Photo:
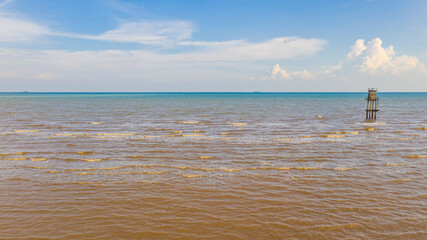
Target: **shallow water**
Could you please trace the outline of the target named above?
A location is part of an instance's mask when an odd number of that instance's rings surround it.
[[[364,122],[365,93],[343,93],[253,94],[249,93],[203,94],[2,94],[0,98],[0,239],[109,239],[113,238],[140,239],[426,239],[427,193],[425,173],[427,169],[427,93],[379,93],[380,101],[378,118],[375,123]]]

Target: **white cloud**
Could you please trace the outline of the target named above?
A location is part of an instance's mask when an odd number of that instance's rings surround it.
[[[198,84],[200,84],[198,89],[210,90],[203,87],[210,84],[219,91],[221,85],[212,83],[226,81],[225,86],[231,81],[240,81],[248,78],[247,71],[252,71],[261,68],[258,61],[276,59],[287,59],[295,57],[308,56],[321,49],[325,41],[316,39],[293,38],[279,38],[263,42],[249,42],[241,40],[194,46],[189,51],[181,53],[168,53],[152,50],[109,50],[87,51],[39,50],[7,49],[0,48],[0,85],[0,91],[7,91],[23,89],[44,91],[48,88],[55,91],[108,91],[112,89],[129,91],[131,85],[143,90],[143,86],[157,86],[156,91],[167,88],[173,91],[180,89],[184,91],[190,90]],[[289,77],[287,72],[277,65],[274,75],[279,79],[285,79]],[[310,73],[303,71],[294,73],[294,77],[303,78],[310,77]],[[189,86],[180,82],[192,82]]]
[[[200,84],[198,89],[203,89],[208,92],[210,88],[203,87],[216,82],[228,81],[222,84],[212,86],[219,90],[231,82],[246,79],[245,71],[257,68],[255,61],[249,66],[243,56],[237,58],[233,55],[231,63],[225,54],[213,55],[212,51],[202,51],[194,53],[183,53],[169,54],[145,50],[132,50],[128,51],[118,50],[86,51],[22,50],[17,49],[11,50],[0,48],[0,72],[8,74],[0,74],[0,91],[8,91],[23,88],[31,91],[42,90],[48,88],[55,91],[97,91],[112,89],[119,90],[129,90],[136,87],[143,91],[145,86],[158,86],[153,90],[166,89],[173,91],[178,88],[184,91],[194,89],[195,85]],[[279,80],[288,78],[291,73],[297,78],[311,77],[307,71],[288,73],[277,65],[272,75]]]
[[[304,69],[305,70],[298,72],[300,71],[289,72],[279,66],[279,64],[277,64],[269,71],[267,71],[266,76],[263,77],[263,80],[271,80],[275,81],[278,80],[288,80],[297,78],[304,79],[313,79],[314,75],[310,72]]]
[[[385,74],[394,79],[411,76],[415,79],[423,78],[427,77],[427,72],[425,66],[421,63],[417,57],[404,55],[397,56],[393,46],[383,47],[381,38],[374,38],[365,45],[364,39],[357,39],[347,56],[347,60],[343,61],[339,64],[331,66],[322,66],[320,70],[314,73],[307,70],[299,71],[289,71],[282,68],[277,64],[265,74],[267,75],[261,79],[277,80],[304,79],[320,79],[325,80],[332,77],[343,80],[354,77],[365,78],[367,77],[362,75],[368,73],[374,80],[376,75],[381,75],[377,78],[383,78]]]
[[[419,62],[418,58],[414,56],[409,56],[405,55],[397,56],[394,50],[394,47],[390,45],[386,48],[382,47],[382,40],[379,38],[375,38],[368,42],[366,46],[364,44],[364,40],[358,39],[351,49],[350,53],[348,55],[349,59],[354,60],[358,60],[362,62],[357,67],[360,72],[365,72],[369,73],[373,75],[382,73],[383,74],[387,74],[400,75],[406,72],[412,71],[425,72],[425,66]]]
[[[245,54],[230,57],[227,53],[234,47],[240,48],[243,43],[237,43],[226,46],[194,47],[193,52],[181,53],[168,53],[144,50],[59,51],[45,50],[0,49],[0,91],[112,91],[222,91],[226,90],[241,91],[256,89],[260,90],[279,91],[284,88],[290,91],[359,91],[374,86],[386,90],[419,91],[427,91],[425,81],[426,77],[425,70],[417,58],[405,55],[399,56],[393,55],[390,62],[396,72],[388,71],[389,76],[377,75],[366,72],[360,72],[360,66],[368,52],[366,49],[358,58],[351,61],[343,61],[340,65],[322,67],[321,71],[314,72],[309,69],[298,71],[293,71],[283,68],[277,64],[270,69],[264,78],[272,82],[247,80],[250,75],[257,76],[257,72],[262,74],[266,68],[262,61],[269,55],[254,56],[249,60]],[[289,57],[285,51],[280,54],[271,54],[270,57]],[[317,79],[307,86],[307,81],[295,81],[293,80],[306,80]],[[266,44],[244,42],[244,44],[251,45]]]
[[[370,41],[369,41],[363,55],[363,63],[360,67],[360,72],[367,72],[374,73],[378,71],[388,71],[391,66],[391,60],[394,54],[393,46],[389,46],[388,48],[382,48],[382,39],[376,38]]]
[[[130,15],[140,16],[141,12],[144,11],[144,8],[136,4],[131,3],[127,1],[111,0],[103,0],[102,2],[107,5],[111,9],[115,11],[124,13]]]
[[[225,53],[233,56],[239,56],[244,59],[250,60],[254,59],[265,60],[276,60],[288,58],[301,57],[301,56],[306,57],[310,56],[319,51],[326,45],[326,41],[324,40],[312,38],[313,39],[307,39],[295,37],[283,37],[281,38],[276,38],[269,41],[258,43],[245,43],[239,46],[227,48],[223,49]]]
[[[240,40],[226,42],[201,44],[193,47],[185,52],[174,53],[152,50],[110,50],[88,51],[38,50],[10,49],[0,48],[0,87],[0,91],[19,91],[23,90],[37,91],[109,91],[113,89],[117,91],[128,91],[132,90],[147,91],[187,91],[196,90],[201,91],[223,90],[225,85],[236,91],[238,81],[245,90],[246,84],[242,79],[248,79],[247,71],[254,71],[261,68],[259,62],[263,60],[280,59],[308,56],[318,51],[324,45],[326,41],[314,39],[293,38],[279,38],[262,42],[249,42]],[[277,65],[274,75],[279,79],[285,79],[289,77],[287,72]],[[310,77],[310,73],[304,72],[294,74],[299,77]]]
[[[132,43],[151,45],[171,46],[179,42],[189,39],[194,31],[195,28],[193,23],[186,21],[152,21],[128,22],[118,26],[118,27],[98,35],[84,35],[76,33],[59,32],[51,30],[47,27],[32,21],[27,20],[21,17],[16,16],[13,12],[2,10],[0,13],[0,42],[9,42],[13,43],[20,42],[31,42],[37,37],[44,35],[59,36],[69,38],[73,38],[95,40],[111,42]],[[0,3],[0,8],[12,2],[14,0],[6,0]],[[114,0],[112,3],[118,4]]]
[[[0,91],[112,91],[181,91],[202,90],[206,91],[219,90],[228,84],[234,86],[229,83],[247,77],[244,73],[235,70],[228,63],[226,68],[215,63],[197,63],[185,61],[177,61],[169,58],[169,55],[164,55],[151,51],[145,51],[141,50],[135,51],[108,50],[102,51],[79,51],[75,52],[63,51],[14,50],[0,49],[0,73],[8,73],[0,75]]]
[[[252,61],[289,59],[297,57],[308,57],[323,49],[326,42],[325,40],[312,38],[313,39],[307,39],[295,37],[281,37],[262,42],[250,42],[241,40],[221,42],[184,42],[186,44],[200,47],[187,54],[181,54],[178,58],[192,61]]]
[[[31,41],[36,37],[43,35],[61,36],[62,37],[95,40],[111,42],[132,43],[155,45],[170,46],[190,38],[195,28],[193,23],[186,21],[150,21],[130,22],[124,23],[113,29],[98,35],[84,35],[76,33],[59,32],[52,30],[35,22],[30,21],[16,16],[13,12],[2,10],[0,13],[0,42],[26,42]],[[136,7],[132,5],[119,2],[113,0],[108,3],[122,10]],[[0,8],[7,5],[14,0],[6,0],[0,3]]]
[[[204,41],[182,41],[178,43],[178,45],[185,46],[200,46],[204,47],[223,46],[229,46],[234,45],[245,44],[245,41],[243,40],[232,40],[228,41],[210,41],[212,42]]]
[[[342,69],[342,65],[340,64],[336,65],[330,66],[322,66],[322,71],[318,72],[321,74],[330,74],[334,73],[339,70]]]
[[[359,56],[363,53],[362,52],[366,50],[366,46],[364,45],[364,41],[366,40],[361,39],[357,39],[359,40],[356,40],[355,44],[351,47],[351,51],[347,55],[349,59],[354,59],[354,58]]]
[[[269,73],[269,78],[272,80],[286,80],[290,78],[290,74],[285,71],[285,70],[280,68],[279,64],[276,64],[271,71],[270,75]]]
[[[36,37],[49,33],[49,29],[35,23],[21,19],[2,16],[0,16],[0,42],[27,42],[32,40]]]
[[[310,72],[304,69],[303,71],[299,72],[292,72],[292,76],[297,77],[304,79],[313,79],[314,77],[314,75]]]
[[[414,70],[422,72],[423,70],[425,73],[425,66],[421,63],[419,61],[417,57],[413,56],[402,55],[402,56],[395,57],[393,58],[391,63],[393,67],[392,69],[392,73],[398,75],[411,70]]]
[[[130,43],[135,43],[147,45],[156,45],[166,47],[172,47],[176,45],[183,46],[190,46],[196,48],[200,54],[196,55],[197,51],[190,52],[189,56],[205,61],[208,54],[210,60],[214,61],[267,60],[274,60],[287,59],[297,57],[308,57],[323,49],[327,41],[314,38],[308,39],[296,37],[281,37],[261,42],[251,42],[243,40],[213,41],[189,41],[195,29],[194,23],[186,21],[152,21],[130,22],[125,23],[119,26],[115,29],[110,30],[98,35],[84,35],[76,33],[58,32],[50,29],[37,23],[14,17],[6,17],[0,13],[0,42],[31,42],[36,37],[46,35],[111,42]],[[4,5],[9,2],[3,2]]]
[[[134,43],[154,45],[170,45],[183,40],[190,38],[194,30],[194,27],[192,23],[185,21],[164,21],[150,22],[146,21],[144,22],[131,22],[120,25],[118,28],[106,32],[97,36],[88,36],[76,35],[75,37],[98,40],[107,41],[129,43]]]

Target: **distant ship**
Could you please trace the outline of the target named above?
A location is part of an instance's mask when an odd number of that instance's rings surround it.
[[[261,93],[261,91],[254,91],[251,93]]]

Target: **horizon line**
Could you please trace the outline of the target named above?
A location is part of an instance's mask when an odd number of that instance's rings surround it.
[[[171,91],[156,91],[138,92],[116,91],[108,92],[110,91],[81,91],[83,92],[77,91],[57,91],[59,92],[53,91],[8,91],[4,92],[0,92],[0,94],[8,93],[25,94],[53,94],[57,93],[58,94],[62,93],[65,94],[74,94],[78,93],[83,94],[159,94],[163,93],[168,94],[179,93],[192,94],[190,93],[198,94],[202,94],[225,93],[231,93],[229,94],[236,93],[365,93],[369,91],[353,91],[355,92],[347,91],[330,91],[332,92],[324,91],[311,91],[303,92],[305,91],[284,92],[262,91],[215,91],[175,91],[177,92]],[[376,93],[427,93],[427,91],[379,91]]]

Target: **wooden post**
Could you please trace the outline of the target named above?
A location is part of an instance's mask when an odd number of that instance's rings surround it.
[[[371,88],[369,89],[368,90],[368,97],[366,98],[367,102],[366,113],[366,119],[369,120],[375,120],[377,114],[375,114],[379,111],[377,108],[377,102],[380,100],[376,96],[377,89]]]

